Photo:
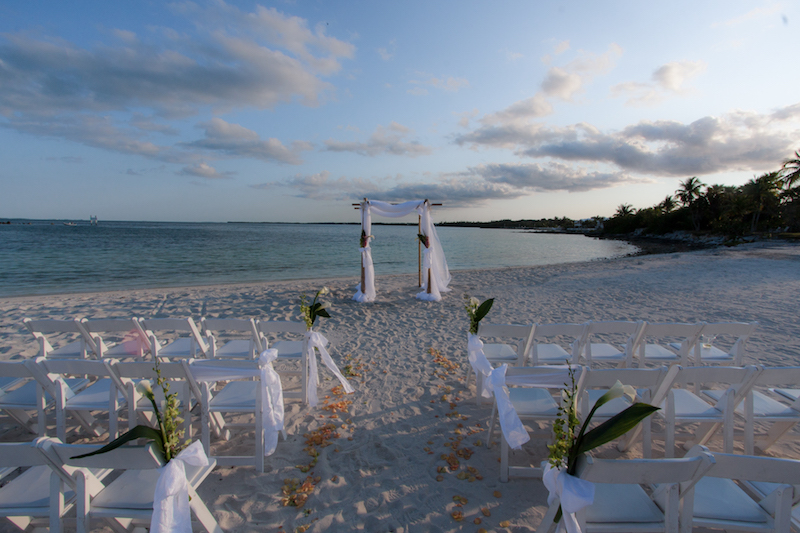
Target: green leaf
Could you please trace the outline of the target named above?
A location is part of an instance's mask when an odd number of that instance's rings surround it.
[[[493,305],[494,299],[490,298],[485,301],[480,305],[476,311],[475,316],[475,320],[479,322],[481,320],[487,315]]]
[[[615,439],[623,435],[636,426],[639,422],[659,409],[658,407],[643,403],[635,403],[620,413],[602,423],[596,427],[582,435],[575,444],[576,450],[575,455],[577,456],[598,447]]]
[[[314,313],[318,316],[329,318],[331,318],[326,309],[320,309]]]
[[[77,456],[71,457],[71,459],[78,459],[109,452],[133,440],[144,438],[152,439],[156,444],[159,451],[163,454],[164,448],[162,437],[159,431],[149,426],[143,425],[137,425],[137,426],[96,451]]]

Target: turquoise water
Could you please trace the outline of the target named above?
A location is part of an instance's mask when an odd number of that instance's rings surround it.
[[[331,277],[359,277],[359,245],[360,227],[355,225],[111,222],[102,222],[95,227],[80,221],[77,226],[66,226],[61,222],[33,221],[29,224],[0,224],[0,296],[81,292]],[[538,234],[514,230],[442,227],[437,229],[451,271],[509,266],[526,266],[588,261],[627,255],[636,251],[636,247],[624,242],[592,239],[579,235]],[[374,225],[372,248],[376,275],[417,272],[417,226],[394,226]]]

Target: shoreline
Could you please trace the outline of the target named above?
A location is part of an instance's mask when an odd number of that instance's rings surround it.
[[[495,298],[495,304],[486,320],[493,323],[550,323],[594,320],[701,321],[759,321],[759,325],[748,343],[745,362],[779,366],[800,365],[800,323],[797,319],[796,295],[800,293],[800,246],[765,242],[739,246],[553,265],[458,271],[441,303],[415,300],[417,273],[378,276],[376,302],[362,305],[351,300],[356,277],[345,278],[20,297],[0,299],[0,359],[32,357],[38,346],[22,324],[22,318],[165,316],[253,317],[265,320],[299,320],[300,295],[330,286],[331,318],[322,319],[320,330],[333,344],[331,355],[341,370],[347,365],[355,394],[339,398],[331,389],[337,382],[327,370],[321,370],[320,406],[314,410],[287,399],[285,409],[288,440],[280,440],[262,475],[247,467],[217,468],[198,492],[226,532],[291,531],[307,527],[309,533],[364,531],[418,532],[536,531],[545,512],[547,493],[539,479],[499,481],[499,446],[485,448],[491,404],[476,405],[474,382],[467,387],[466,334],[468,323],[461,296],[466,293],[480,299]],[[284,479],[304,480],[311,474],[319,480],[303,508],[282,505]],[[296,465],[308,465],[307,436],[333,423],[338,437],[320,449],[315,468],[305,474]],[[544,441],[536,439],[511,455],[512,464],[537,464],[548,456]],[[796,428],[769,451],[767,455],[800,458],[800,431]],[[211,442],[218,454],[249,453],[253,433],[235,435],[229,442]],[[453,444],[470,451],[454,472],[440,456],[453,451]],[[641,457],[640,443],[622,456],[612,444],[597,451],[603,457]],[[470,466],[482,477],[471,482],[456,475]],[[336,401],[353,402],[335,414],[323,406]],[[654,440],[653,457],[663,457],[663,441]],[[711,450],[721,450],[721,438],[710,442]],[[451,517],[457,509],[465,515],[459,523]],[[742,453],[742,439],[737,437],[735,452]],[[460,504],[453,497],[462,496],[468,503]]]

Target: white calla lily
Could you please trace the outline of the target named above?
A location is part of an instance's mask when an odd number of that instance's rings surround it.
[[[141,380],[136,386],[136,392],[141,395],[145,397],[148,393],[151,395],[153,394],[152,385],[149,380]]]

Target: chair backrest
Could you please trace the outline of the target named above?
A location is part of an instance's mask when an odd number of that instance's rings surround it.
[[[186,382],[191,392],[199,402],[201,396],[201,392],[190,372],[187,375],[187,367],[193,360],[181,359],[180,361],[170,362],[159,362],[159,369],[161,377],[171,381]],[[154,383],[158,376],[153,362],[115,362],[112,367],[123,382],[128,383],[133,379],[146,379],[150,380]]]
[[[534,326],[531,324],[524,325],[512,324],[491,324],[482,322],[479,326],[478,335],[483,338],[512,339],[517,339],[517,352],[518,356],[517,363],[518,366],[524,364],[525,358],[528,352],[528,348],[534,332]]]
[[[203,339],[199,329],[194,321],[190,316],[183,318],[161,318],[139,319],[146,334],[150,339],[151,347],[157,351],[157,337],[154,332],[161,331],[170,331],[179,333],[189,333],[189,336],[193,343],[193,350],[196,346],[206,357],[209,348],[207,342]]]
[[[609,341],[608,336],[616,337],[617,342],[625,337],[624,343],[619,343],[623,348],[624,353],[628,362],[627,366],[632,366],[632,359],[634,347],[638,344],[644,329],[645,322],[623,321],[588,321],[583,340],[583,353],[589,363],[592,364],[592,343],[599,341]],[[599,339],[591,338],[598,335],[602,337]]]
[[[91,337],[87,337],[79,325],[80,319],[77,318],[65,320],[51,319],[43,319],[35,320],[28,318],[24,318],[23,323],[30,332],[39,343],[40,347],[39,356],[46,357],[52,352],[56,350],[46,335],[51,333],[56,334],[66,333],[67,334],[73,334],[70,342],[80,342],[79,346],[74,354],[71,353],[67,356],[85,358],[88,352],[95,352],[96,348]],[[77,333],[78,339],[74,338]]]
[[[304,322],[292,321],[257,321],[257,328],[260,333],[295,333],[304,334],[306,331],[306,326]]]
[[[120,319],[82,319],[79,323],[79,327],[83,330],[85,335],[92,339],[96,343],[96,348],[95,352],[98,357],[102,357],[107,348],[103,334],[107,333],[116,334],[116,336],[122,336],[122,340],[135,339],[142,344],[138,354],[130,354],[141,356],[145,352],[149,352],[151,348],[149,339],[140,321],[137,317]]]
[[[48,374],[83,376],[109,377],[109,371],[107,365],[102,360],[70,360],[66,359],[60,360],[51,360],[45,359],[38,362]]]
[[[634,484],[648,484],[681,483],[681,492],[688,490],[704,475],[711,470],[714,464],[714,458],[706,452],[695,456],[673,459],[634,459],[628,460],[595,458],[585,454],[579,458],[576,468],[576,473],[579,478],[595,483]]]
[[[75,467],[92,468],[106,468],[140,470],[156,469],[164,465],[163,457],[154,444],[151,442],[141,446],[122,446],[110,451],[84,458],[76,459],[77,456],[95,451],[103,447],[96,445],[82,445],[54,443],[52,449],[63,464]]]
[[[794,459],[719,453],[712,452],[716,465],[704,475],[712,477],[771,483],[788,484],[797,484],[800,480],[800,461]]]
[[[667,366],[658,368],[625,368],[593,369],[587,368],[584,384],[585,389],[600,388],[611,388],[618,380],[624,385],[630,385],[636,388],[645,388],[655,391],[668,370]]]
[[[539,364],[539,357],[538,344],[545,344],[539,341],[557,341],[562,339],[566,342],[562,345],[571,348],[567,351],[571,357],[571,362],[576,364],[582,347],[582,343],[586,333],[587,323],[536,323],[534,326],[534,333],[531,340],[530,353],[533,366]]]
[[[521,366],[515,367],[509,366],[506,371],[506,385],[512,385],[531,386],[556,390],[561,390],[573,386],[569,382],[568,367],[565,365],[549,365],[545,366]],[[586,374],[585,369],[587,368],[582,366],[572,365],[574,372],[576,397],[580,397],[583,393]]]
[[[0,377],[27,378],[34,378],[25,363],[26,360],[20,360],[18,361],[0,361]]]
[[[718,344],[718,337],[722,337],[722,346],[731,346],[727,353],[731,356],[735,364],[742,365],[746,347],[746,342],[753,333],[758,325],[758,322],[744,323],[746,322],[726,322],[722,323],[705,323],[700,334],[704,338],[714,338],[713,344]],[[702,346],[699,341],[695,347],[696,364],[700,364],[701,360],[701,350]]]
[[[213,352],[216,347],[216,341],[221,339],[222,337],[230,332],[237,333],[239,338],[244,334],[248,335],[249,339],[252,343],[251,347],[256,354],[260,353],[263,349],[259,333],[254,319],[216,318],[211,318],[201,317],[201,327],[203,332],[209,340],[209,344]]]
[[[39,450],[36,445],[36,441],[32,442],[21,442],[17,443],[5,442],[0,443],[0,467],[4,468],[9,467],[24,467],[47,464],[45,459]]]
[[[701,385],[705,386],[716,383],[726,385],[735,391],[734,400],[734,406],[738,406],[752,387],[758,377],[761,369],[753,364],[745,367],[733,367],[711,366],[681,368],[675,380],[677,387],[686,388],[692,383],[696,392]]]
[[[681,364],[685,366],[689,365],[688,356],[697,343],[704,325],[703,323],[653,323],[645,322],[643,329],[639,337],[635,351],[640,357],[644,357],[644,351],[648,341],[655,340],[659,340],[658,344],[664,345],[674,342],[679,343],[678,358]]]

